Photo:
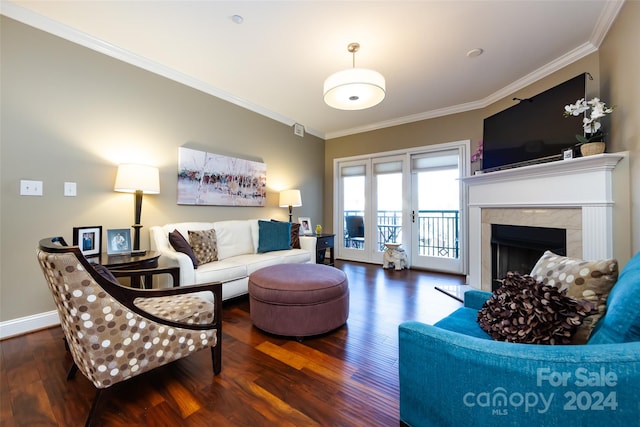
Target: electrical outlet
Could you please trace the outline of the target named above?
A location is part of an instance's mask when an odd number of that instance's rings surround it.
[[[24,180],[20,180],[20,195],[31,196],[43,196],[43,181]]]
[[[65,182],[64,185],[64,196],[71,197],[73,197],[77,195],[76,188],[77,190],[76,183],[74,182]]]

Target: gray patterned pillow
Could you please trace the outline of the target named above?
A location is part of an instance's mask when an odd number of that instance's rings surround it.
[[[611,289],[617,281],[618,275],[618,262],[614,259],[591,261],[557,255],[550,251],[546,251],[531,271],[531,276],[536,280],[548,285],[556,287],[560,290],[566,290],[566,295],[576,299],[590,302],[596,306],[598,313],[587,317],[572,338],[573,344],[583,344],[587,342],[593,329],[606,311],[606,303]]]
[[[188,230],[189,238],[189,243],[198,261],[198,265],[218,260],[217,239],[215,229],[209,229],[211,230],[194,231]]]

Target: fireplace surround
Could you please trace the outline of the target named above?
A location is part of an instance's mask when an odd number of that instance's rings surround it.
[[[491,266],[492,288],[493,292],[500,284],[497,279],[505,278],[508,271],[524,274],[529,273],[547,249],[559,255],[566,256],[566,229],[562,228],[530,226],[491,224]]]
[[[463,178],[468,189],[469,223],[469,258],[467,282],[474,288],[492,291],[491,227],[495,224],[566,229],[566,256],[588,259],[616,258],[623,266],[631,255],[628,152],[618,153],[609,153],[499,171]]]

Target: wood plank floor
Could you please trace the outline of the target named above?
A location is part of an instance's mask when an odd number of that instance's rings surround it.
[[[209,351],[203,351],[107,389],[102,395],[94,425],[111,426],[393,426],[399,425],[398,348],[397,326],[403,321],[410,319],[433,323],[459,307],[459,302],[434,288],[464,283],[461,277],[412,270],[397,272],[373,265],[338,261],[336,265],[347,273],[350,285],[350,315],[347,325],[331,333],[306,339],[302,342],[266,334],[251,325],[248,298],[224,303],[223,309],[223,358],[221,375],[213,377]],[[82,426],[95,393],[93,385],[79,373],[74,380],[66,381],[66,372],[72,360],[64,348],[62,330],[57,327],[5,340],[0,343],[0,423],[3,427],[18,426]]]

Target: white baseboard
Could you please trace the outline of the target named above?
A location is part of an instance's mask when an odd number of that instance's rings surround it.
[[[0,340],[14,336],[19,335],[61,324],[56,310],[23,317],[3,322],[0,322]]]

